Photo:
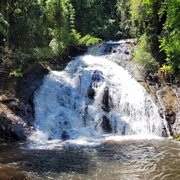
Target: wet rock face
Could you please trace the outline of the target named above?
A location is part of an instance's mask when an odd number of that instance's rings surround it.
[[[109,93],[109,88],[107,87],[105,87],[102,101],[102,109],[107,112],[111,112],[110,111],[113,106],[112,101],[112,99]]]
[[[135,39],[130,41],[127,40],[123,42],[112,43],[108,42],[110,43],[105,43],[105,48],[103,54],[104,55],[114,53],[120,53],[124,54],[123,53],[127,55],[129,55],[131,51],[129,48],[131,48],[135,45],[133,44],[136,44],[136,40]],[[124,47],[126,46],[126,48],[122,48]]]
[[[0,138],[4,140],[10,141],[15,140],[26,140],[26,134],[27,136],[30,132],[30,127],[19,117],[18,116],[9,114],[6,112],[8,114],[2,113],[0,115],[0,125],[1,123],[0,130]]]
[[[163,111],[160,111],[160,116],[161,114],[162,118],[166,117],[165,118],[168,124],[169,128],[171,134],[174,134],[174,124],[176,121],[176,115],[178,111],[178,98],[174,91],[172,87],[168,86],[164,86],[160,88],[159,88],[157,92],[156,93],[157,96],[163,109]],[[179,128],[178,132],[180,130]]]
[[[104,133],[112,133],[112,129],[109,119],[104,115],[102,118],[101,127]]]
[[[68,133],[64,130],[62,133],[61,138],[63,140],[68,140],[70,137]]]
[[[95,92],[94,87],[93,89],[93,85],[91,85],[88,90],[87,94],[88,98],[94,100]]]
[[[92,82],[87,92],[87,95],[89,99],[94,100],[96,93],[96,89],[98,89],[101,85],[104,79],[103,77],[103,73],[101,71],[95,70],[92,75]],[[103,92],[101,104],[101,109],[102,107],[103,111],[107,113],[110,112],[112,107],[113,107],[112,100],[111,95],[110,97],[109,87],[105,87]],[[109,120],[105,115],[102,117],[102,121],[100,125],[104,133],[112,133],[112,131],[113,131]]]
[[[88,98],[94,100],[94,98],[96,94],[95,93],[95,88],[96,90],[99,86],[99,83],[104,79],[102,75],[102,72],[98,70],[95,70],[92,75],[92,79],[91,77],[92,82],[87,92],[87,94]]]
[[[94,82],[98,82],[102,80],[103,80],[102,72],[98,70],[95,70],[93,73],[92,78],[93,83]]]
[[[33,65],[28,68],[24,73],[22,78],[16,78],[15,82],[13,81],[9,83],[13,83],[17,84],[12,86],[15,88],[11,93],[11,95],[7,95],[5,98],[1,98],[0,101],[0,139],[12,141],[13,140],[26,140],[26,139],[29,135],[30,134],[33,127],[34,120],[34,116],[33,95],[34,93],[42,84],[43,77],[48,73],[48,70],[38,65]],[[9,90],[7,86],[7,90]]]

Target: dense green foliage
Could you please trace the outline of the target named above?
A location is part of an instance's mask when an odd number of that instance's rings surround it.
[[[129,38],[131,33],[130,33],[132,28],[131,27],[131,23],[132,25],[131,21],[130,6],[130,1],[128,0],[117,0],[116,7],[116,11],[119,24],[119,29],[118,34],[125,38]]]
[[[130,10],[132,26],[132,30],[131,32],[135,37],[140,37],[146,34],[147,38],[146,42],[150,44],[149,52],[156,61],[163,67],[167,67],[166,69],[177,78],[180,74],[180,50],[179,46],[180,42],[180,36],[179,32],[180,28],[180,24],[179,20],[180,16],[180,0],[174,0],[171,1],[167,0],[142,0],[144,1],[138,0],[130,0]],[[142,57],[138,57],[140,62],[144,55],[142,53]],[[139,44],[143,43],[139,40]],[[146,62],[149,63],[149,61]]]
[[[179,22],[180,16],[180,2],[179,0],[175,0],[169,1],[165,0],[167,1],[164,1],[163,6],[160,13],[161,16],[165,14],[167,14],[166,22],[165,22],[163,30],[163,36],[160,42],[161,42],[161,49],[165,51],[167,56],[166,61],[167,59],[168,64],[172,66],[173,72],[179,75],[180,75],[180,32],[179,34],[180,26],[180,20]]]
[[[118,19],[116,13],[116,4],[117,0],[110,0],[112,1],[106,0],[88,0],[90,1],[84,0],[73,0],[72,3],[76,11],[75,16],[75,30],[76,28],[79,33],[80,31],[83,36],[90,33],[93,36],[98,37],[104,39],[112,39],[116,38],[116,40],[119,36],[118,35],[119,28],[118,27]]]
[[[88,45],[96,42],[100,40],[109,40],[134,37],[139,39],[134,55],[136,61],[140,62],[149,73],[150,70],[155,71],[159,68],[164,67],[169,67],[165,69],[171,69],[171,75],[180,76],[180,51],[179,47],[180,41],[180,33],[179,35],[180,24],[179,20],[180,16],[180,0],[119,0],[35,0],[1,0],[0,7],[0,71],[6,71],[7,69],[11,72],[20,72],[23,66],[29,63],[32,59],[36,60],[43,59],[55,59],[59,62],[65,54],[74,51],[75,48],[82,44]]]
[[[160,51],[159,46],[160,46],[159,39],[160,39],[162,35],[163,21],[159,16],[159,11],[161,8],[161,1],[152,0],[143,0],[145,1],[137,0],[130,0],[130,8],[132,27],[131,34],[135,36],[135,37],[139,37],[144,36],[145,33],[146,35],[146,42],[149,46],[149,50],[148,50],[150,54],[155,60],[161,64],[165,63],[164,59],[165,59],[164,53]],[[138,43],[142,43],[141,41]],[[149,63],[148,60],[147,63]]]
[[[116,16],[116,12],[115,8],[116,0],[112,2],[106,1],[91,0],[85,1],[61,0],[29,0],[31,1],[21,0],[14,1],[12,0],[2,0],[0,6],[0,71],[9,71],[13,74],[18,74],[17,69],[19,71],[32,60],[45,59],[56,59],[56,61],[60,61],[64,55],[68,54],[71,51],[75,51],[77,46],[84,44],[88,45],[96,42],[102,39],[108,39],[111,37],[115,39],[118,31],[118,22]]]
[[[139,43],[137,44],[136,49],[134,52],[134,60],[141,64],[144,68],[144,72],[146,73],[153,72],[157,72],[159,68],[159,62],[155,60],[156,59],[152,56],[151,51],[151,43],[150,43],[147,35],[145,34],[143,34],[139,39]]]

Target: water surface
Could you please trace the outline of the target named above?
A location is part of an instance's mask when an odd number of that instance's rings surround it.
[[[97,146],[76,146],[71,144],[52,149],[29,149],[27,144],[14,143],[12,144],[0,144],[0,179],[11,179],[16,180],[27,179],[31,180],[32,179],[41,180],[45,179],[68,180],[88,180],[86,179],[93,180],[95,179],[100,180],[147,180],[176,180],[180,179],[180,173],[179,169],[180,163],[180,143],[173,140],[166,139],[142,140],[124,140],[118,141],[111,139]]]

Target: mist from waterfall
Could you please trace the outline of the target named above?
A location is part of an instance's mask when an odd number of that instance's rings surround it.
[[[130,50],[125,47],[120,43],[115,42],[113,47],[115,49],[106,49],[111,45],[102,46],[96,55],[90,55],[78,56],[68,64],[64,71],[51,71],[44,79],[43,85],[37,90],[34,96],[35,114],[35,131],[30,138],[31,141],[42,142],[56,140],[63,140],[90,139],[98,140],[107,135],[116,136],[122,136],[137,135],[143,137],[147,135],[162,136],[163,122],[159,115],[157,106],[153,102],[150,96],[146,91],[128,72],[118,65],[118,61],[127,60],[130,58]],[[105,53],[102,56],[101,52]]]

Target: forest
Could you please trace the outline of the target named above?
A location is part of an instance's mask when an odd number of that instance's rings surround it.
[[[79,49],[83,45],[87,46],[100,41],[113,40],[118,40],[128,38],[137,38],[138,42],[134,54],[134,60],[143,66],[146,73],[150,72],[157,73],[166,81],[178,83],[180,78],[180,36],[179,32],[180,26],[180,0],[110,0],[44,0],[0,0],[0,73],[5,73],[16,77],[23,76],[23,69],[33,63],[47,63],[53,60],[58,63],[66,56]]]

